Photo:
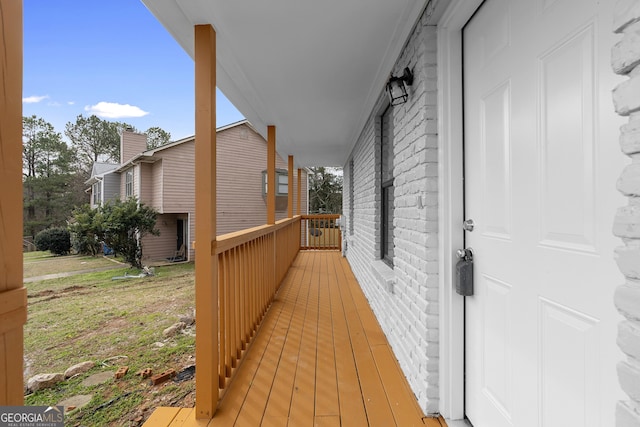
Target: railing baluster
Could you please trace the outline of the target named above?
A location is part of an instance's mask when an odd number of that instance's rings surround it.
[[[241,276],[241,270],[240,266],[242,261],[241,256],[241,245],[235,248],[235,256],[236,260],[234,265],[235,269],[235,273],[236,299],[235,304],[236,322],[235,345],[235,356],[236,360],[241,359],[243,330],[242,329],[242,293],[243,295]]]
[[[279,285],[300,248],[302,232],[301,217],[297,216],[292,219],[280,220],[274,225],[264,226],[220,236],[216,240],[216,254],[219,266],[217,278],[218,284],[218,332],[219,342],[218,346],[219,364],[217,368],[219,388],[224,389],[228,386],[234,372],[237,367],[274,297]]]
[[[341,216],[337,214],[327,214],[325,215],[302,215],[300,226],[300,249],[305,250],[341,250],[342,241],[341,240],[341,231],[337,223],[337,219]]]
[[[225,269],[224,254],[218,254],[219,266],[218,273],[219,293],[218,297],[219,303],[219,346],[218,350],[219,358],[219,366],[218,370],[219,380],[219,388],[224,389],[226,382],[225,355],[225,350],[226,344],[225,340],[226,322],[226,310],[224,304],[226,291],[225,290],[225,282],[226,278],[225,273]]]
[[[228,316],[227,337],[227,349],[228,365],[229,377],[231,376],[231,372],[235,365],[233,354],[234,334],[234,298],[235,286],[234,288],[233,250],[229,250],[226,254],[227,258],[227,272],[228,276],[227,283],[227,299],[226,303]]]

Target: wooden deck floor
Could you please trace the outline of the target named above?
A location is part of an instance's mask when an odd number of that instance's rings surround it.
[[[197,421],[193,408],[157,408],[144,427],[169,426],[239,426],[244,427],[297,426],[423,426],[436,427],[447,426],[442,419],[424,417],[368,304],[346,260],[337,252],[301,252],[288,273],[251,347],[219,405],[217,413],[211,421]]]

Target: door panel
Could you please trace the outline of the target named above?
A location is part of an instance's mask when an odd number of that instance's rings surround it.
[[[484,235],[510,239],[511,209],[512,202],[511,193],[510,146],[510,83],[506,82],[482,97],[480,101],[481,145],[482,164],[484,173],[483,204],[485,223]]]
[[[541,410],[543,426],[564,425],[586,426],[596,418],[598,404],[597,375],[584,376],[585,372],[598,372],[597,355],[597,320],[569,308],[542,298],[539,300],[540,356],[540,368]]]
[[[593,25],[589,26],[559,43],[539,58],[541,97],[541,147],[542,193],[541,206],[542,224],[541,243],[568,249],[575,249],[595,252],[594,171],[594,63],[594,42]],[[567,174],[568,169],[573,173]]]
[[[613,260],[613,248],[620,244],[610,231],[615,209],[625,203],[614,187],[624,161],[615,143],[622,119],[616,116],[610,101],[610,90],[617,85],[609,64],[609,51],[614,42],[610,29],[613,3],[590,0],[487,0],[463,29],[465,169],[465,217],[475,222],[475,230],[465,232],[466,245],[474,250],[475,295],[465,299],[465,413],[475,427],[612,426],[616,399],[622,396],[615,376],[615,362],[623,357],[615,345],[616,324],[619,319],[612,302],[613,286],[623,280]]]

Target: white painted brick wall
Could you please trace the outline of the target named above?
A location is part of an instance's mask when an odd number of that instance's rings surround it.
[[[623,34],[621,41],[612,48],[612,68],[617,73],[631,77],[613,89],[613,99],[616,110],[620,115],[629,117],[629,123],[621,127],[620,144],[623,152],[632,158],[632,163],[624,169],[618,181],[618,190],[629,197],[629,204],[619,209],[614,221],[613,233],[623,239],[625,245],[616,249],[616,259],[621,271],[628,280],[616,289],[614,301],[618,310],[626,319],[619,325],[617,342],[622,351],[627,355],[626,359],[618,363],[618,377],[622,388],[628,396],[628,400],[618,402],[616,413],[616,426],[621,427],[640,427],[640,0],[619,0],[616,5],[614,20],[614,32]]]
[[[348,216],[353,202],[353,235],[346,235],[346,255],[367,297],[422,408],[428,413],[438,412],[438,240],[437,127],[436,28],[426,25],[426,16],[417,24],[393,70],[394,75],[400,75],[406,66],[413,70],[414,82],[409,88],[409,101],[393,108],[394,174],[394,266],[393,270],[380,260],[380,221],[381,215],[379,118],[387,103],[386,94],[382,92],[377,106],[372,113],[352,153],[353,173],[349,170],[350,162],[345,167],[345,188],[350,188],[349,176],[353,176],[353,201],[346,195],[343,210]]]

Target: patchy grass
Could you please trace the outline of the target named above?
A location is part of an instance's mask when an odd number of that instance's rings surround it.
[[[139,279],[111,280],[115,276],[138,273],[126,268],[77,275],[27,284],[29,317],[25,329],[25,379],[40,373],[64,372],[69,366],[88,360],[96,361],[96,366],[88,372],[63,382],[54,388],[33,393],[25,397],[27,405],[53,405],[78,394],[92,394],[93,398],[87,406],[66,414],[66,426],[136,426],[141,424],[156,406],[192,406],[194,397],[194,380],[177,383],[170,381],[162,385],[152,386],[135,373],[149,367],[155,374],[170,369],[179,371],[194,363],[195,347],[194,329],[191,327],[171,338],[164,338],[162,331],[178,321],[182,315],[194,315],[194,267],[192,263],[155,267],[156,276]],[[104,371],[115,372],[119,366],[129,366],[129,373],[120,380],[111,379],[101,385],[83,386],[82,381],[92,374]]]

